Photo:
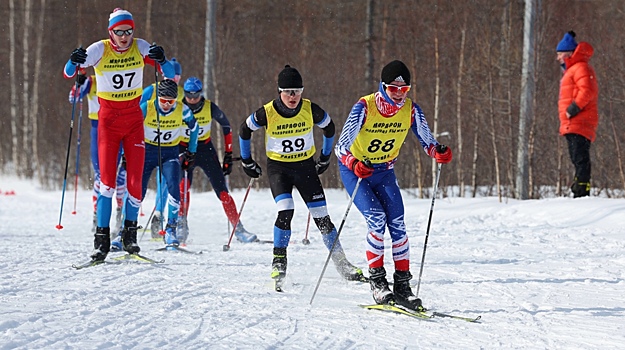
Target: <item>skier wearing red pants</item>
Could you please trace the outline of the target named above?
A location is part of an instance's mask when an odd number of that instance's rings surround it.
[[[135,24],[131,13],[117,7],[109,16],[108,30],[109,38],[91,44],[86,50],[81,47],[74,50],[65,66],[64,73],[65,78],[73,78],[79,68],[94,67],[98,89],[97,93],[100,103],[98,133],[98,149],[101,177],[100,194],[97,200],[97,224],[94,242],[94,250],[90,257],[95,261],[104,261],[110,249],[110,220],[112,208],[112,198],[116,185],[117,159],[120,143],[124,149],[126,160],[128,196],[125,205],[125,220],[122,232],[123,248],[130,253],[138,253],[140,249],[137,243],[137,223],[138,213],[141,202],[141,190],[145,151],[143,121],[143,114],[139,104],[141,97],[143,82],[143,70],[146,63],[153,65],[158,64],[164,76],[174,78],[174,68],[166,58],[163,48],[134,37]]]

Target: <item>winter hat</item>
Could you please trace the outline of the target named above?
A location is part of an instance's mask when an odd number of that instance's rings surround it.
[[[302,78],[300,74],[297,69],[293,68],[289,65],[285,65],[284,69],[279,73],[278,80],[278,87],[283,89],[294,88],[303,88],[303,83]]]
[[[133,28],[135,28],[134,21],[131,13],[127,11],[120,8],[115,8],[109,17],[109,23],[108,30],[112,30],[114,27],[125,24],[129,25]]]
[[[398,60],[394,60],[386,65],[383,69],[381,74],[381,78],[382,82],[386,84],[390,84],[394,81],[402,81],[409,85],[411,79],[410,72],[406,65],[402,62]]]
[[[202,91],[203,87],[201,80],[195,77],[190,77],[185,81],[184,86],[184,91],[189,92],[198,92]]]
[[[158,97],[168,97],[177,98],[178,96],[178,86],[175,81],[174,81],[170,79],[164,79],[159,83],[158,88]]]
[[[177,62],[176,58],[172,58],[171,61],[172,64],[174,68],[175,74],[176,75],[180,76],[182,74],[182,70],[181,65]]]
[[[575,40],[576,35],[574,31],[570,31],[566,33],[565,33],[561,41],[558,43],[556,51],[559,52],[570,52],[575,51],[576,48],[578,44]]]

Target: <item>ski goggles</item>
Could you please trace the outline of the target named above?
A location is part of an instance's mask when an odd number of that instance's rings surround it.
[[[132,28],[125,30],[112,30],[112,31],[115,35],[120,37],[124,35],[129,36],[131,36],[133,33],[134,32]]]
[[[302,94],[304,89],[303,87],[301,88],[279,88],[279,92],[282,93],[284,92],[285,93],[291,96],[298,96]]]
[[[177,99],[172,99],[163,97],[159,97],[158,99],[159,103],[163,104],[164,105],[171,105],[175,104],[176,100]]]
[[[200,97],[202,92],[200,91],[195,92],[191,92],[185,91],[184,94],[186,98],[192,99],[196,99]]]
[[[411,85],[399,86],[387,84],[383,83],[383,85],[388,92],[392,93],[396,93],[400,92],[402,93],[406,93],[411,89]]]

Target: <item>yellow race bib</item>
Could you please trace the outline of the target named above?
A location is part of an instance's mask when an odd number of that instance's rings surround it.
[[[264,107],[267,118],[267,123],[265,135],[266,151],[267,157],[270,159],[283,162],[293,162],[305,160],[313,156],[316,150],[314,143],[313,130],[313,121],[311,104],[310,100],[303,99],[302,107],[296,116],[289,118],[284,118],[277,112],[273,106],[273,101],[268,103]]]
[[[212,115],[210,106],[211,104],[210,100],[205,99],[204,106],[199,113],[194,113],[194,116],[197,122],[198,130],[198,142],[205,141],[210,138],[211,134],[211,127]],[[189,143],[190,139],[190,129],[186,128],[181,141]]]
[[[160,142],[161,146],[177,146],[182,138],[183,130],[183,108],[178,101],[175,110],[168,115],[167,116],[159,115],[160,123]],[[145,143],[153,145],[158,145],[158,139],[159,131],[155,106],[155,100],[149,100],[147,103],[147,113],[144,122],[144,127]]]
[[[407,98],[404,105],[396,114],[391,117],[385,117],[378,111],[375,101],[375,93],[364,97],[367,104],[367,109],[368,113],[364,124],[350,148],[351,153],[360,160],[368,159],[374,164],[379,164],[391,161],[397,157],[411,125],[411,111],[412,103],[411,99]]]
[[[101,98],[112,101],[126,101],[134,99],[141,96],[142,91],[144,62],[135,39],[128,50],[122,53],[115,52],[111,46],[110,41],[107,39],[102,41],[104,45],[104,51],[100,60],[94,67],[98,87],[97,91],[97,95]]]

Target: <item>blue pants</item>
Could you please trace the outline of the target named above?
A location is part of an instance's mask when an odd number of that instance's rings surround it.
[[[180,165],[178,155],[178,146],[172,147],[161,147],[161,152],[162,174],[164,176],[168,194],[168,219],[173,221],[173,223],[177,222],[178,212],[180,205],[180,193],[179,189],[180,175]],[[158,147],[153,145],[146,144],[145,153],[145,159],[142,182],[142,198],[144,197],[148,186],[149,180],[154,169],[158,167],[159,163],[158,156]]]
[[[359,187],[354,199],[354,204],[365,218],[368,226],[367,243],[367,259],[370,268],[382,267],[384,263],[384,234],[387,226],[392,240],[392,252],[396,270],[409,271],[409,244],[404,221],[404,206],[399,186],[393,169],[376,168],[372,176],[361,180]],[[339,163],[340,174],[344,185],[349,194],[353,194],[358,178],[350,169]]]

